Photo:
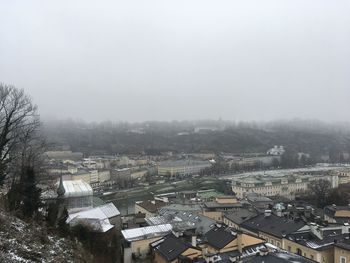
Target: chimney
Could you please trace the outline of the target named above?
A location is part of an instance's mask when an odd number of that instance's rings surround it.
[[[259,256],[263,256],[261,257],[266,256],[267,256],[269,252],[267,248],[263,248],[259,250]]]
[[[191,243],[193,247],[197,247],[197,236],[193,235],[192,235],[191,239]]]
[[[349,223],[344,223],[342,227],[342,234],[349,234],[350,232],[350,227]]]
[[[175,237],[180,238],[178,237],[182,236],[182,232],[179,231],[175,229],[173,229],[172,232]]]
[[[264,213],[265,218],[271,216],[271,212],[273,211],[270,210],[265,210]]]
[[[233,263],[242,263],[241,256],[239,255],[229,255],[229,261]]]
[[[222,227],[222,223],[221,222],[217,222],[216,225],[216,227],[221,228]]]

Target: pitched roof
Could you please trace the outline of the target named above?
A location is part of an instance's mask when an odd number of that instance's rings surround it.
[[[87,196],[91,196],[93,195],[93,191],[90,185],[87,183],[81,180],[63,180],[63,186],[65,191],[64,196],[65,197],[74,197]]]
[[[144,200],[146,201],[138,202],[137,201],[137,205],[143,208],[151,213],[157,213],[160,208],[165,206],[167,203],[164,202],[159,200]]]
[[[308,232],[304,232],[292,234],[287,236],[287,240],[288,239],[294,242],[318,251],[326,250],[336,244],[340,246],[339,247],[343,246],[345,249],[347,245],[349,250],[350,248],[350,243],[346,239],[348,236],[348,234],[342,234],[340,229],[340,231],[325,231],[323,235],[323,239],[321,239],[316,236],[309,231]]]
[[[108,218],[110,218],[120,215],[120,212],[119,211],[113,203],[108,203],[98,207]]]
[[[326,206],[324,209],[324,214],[328,216],[335,219],[337,223],[350,223],[350,206],[338,206],[332,205],[334,206]]]
[[[164,224],[162,225],[152,226],[137,228],[130,229],[126,229],[121,231],[124,238],[126,240],[130,242],[138,240],[146,239],[155,237],[159,237],[163,236],[167,234],[172,230],[172,226],[169,224]]]
[[[93,229],[93,230],[101,232],[105,232],[109,230],[114,227],[110,222],[109,219],[116,216],[120,215],[119,210],[111,203],[107,203],[107,204],[94,208],[70,214],[65,222],[68,223],[72,226],[82,223],[90,225]]]
[[[279,251],[277,252],[271,252],[267,255],[263,256],[257,255],[251,256],[247,258],[243,259],[243,263],[260,263],[264,262],[273,263],[288,263],[292,262],[303,263],[315,263],[316,261],[311,260],[295,254],[285,252],[281,252]]]
[[[237,238],[237,234],[225,225],[221,226],[216,226],[208,232],[205,234],[205,238],[208,244],[215,248],[220,249],[224,248],[225,246]]]
[[[227,213],[223,216],[226,218],[232,222],[233,222],[239,225],[245,221],[249,220],[249,219],[258,215],[258,212],[252,209],[243,208],[230,212]]]
[[[345,239],[341,242],[339,242],[335,244],[335,246],[343,249],[346,250],[350,251],[350,241],[349,239]]]
[[[241,226],[242,227],[255,232],[263,232],[272,235],[276,237],[281,238],[288,234],[294,233],[306,225],[303,221],[296,221],[283,217],[279,217],[273,214],[267,217],[263,214],[261,214],[248,220],[242,223]]]
[[[184,229],[182,230],[191,229],[196,229],[196,234],[204,234],[210,230],[214,226],[216,221],[212,219],[194,212],[188,212],[174,211],[164,210],[159,213],[159,216],[147,218],[146,221],[149,225],[156,225],[161,224],[168,223],[172,224],[175,228]]]
[[[226,203],[210,202],[205,202],[204,205],[205,207],[210,209],[211,208],[238,208],[243,207],[243,204],[241,203]]]
[[[166,260],[171,262],[177,258],[184,252],[189,248],[193,247],[192,246],[179,238],[176,237],[172,234],[168,234],[170,235],[166,236],[160,240],[156,241],[152,243],[151,244],[155,251],[159,252],[159,254],[163,256]]]
[[[73,220],[80,219],[94,219],[103,220],[111,218],[121,214],[120,213],[119,210],[115,207],[113,203],[108,203],[106,204],[101,206],[86,210],[70,214],[68,218],[67,219],[67,223],[69,223]]]

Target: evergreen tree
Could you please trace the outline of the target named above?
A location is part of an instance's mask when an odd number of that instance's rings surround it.
[[[34,213],[38,211],[38,209],[41,205],[40,194],[41,196],[41,189],[37,187],[37,185],[34,168],[30,167],[26,167],[25,172],[25,177],[21,183],[23,191],[22,196],[23,194],[23,204],[22,211],[24,216],[28,218],[32,217]]]
[[[60,218],[58,218],[58,228],[60,232],[62,235],[66,235],[69,231],[69,228],[66,222],[67,219],[69,215],[67,210],[66,207],[65,207]]]

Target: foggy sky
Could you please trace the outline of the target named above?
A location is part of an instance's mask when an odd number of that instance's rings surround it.
[[[84,119],[89,121],[120,120],[134,121],[188,119],[267,120],[298,117],[350,121],[350,1],[310,0],[205,1],[201,0],[151,1],[89,1],[85,0],[33,1],[13,1],[0,0],[0,82],[16,85],[32,96],[43,117],[70,118]]]

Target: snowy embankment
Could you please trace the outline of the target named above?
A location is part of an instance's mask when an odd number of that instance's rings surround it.
[[[57,237],[49,234],[45,227],[34,224],[29,224],[19,219],[0,210],[0,262],[6,263],[9,262],[74,262],[74,253],[72,241]]]

